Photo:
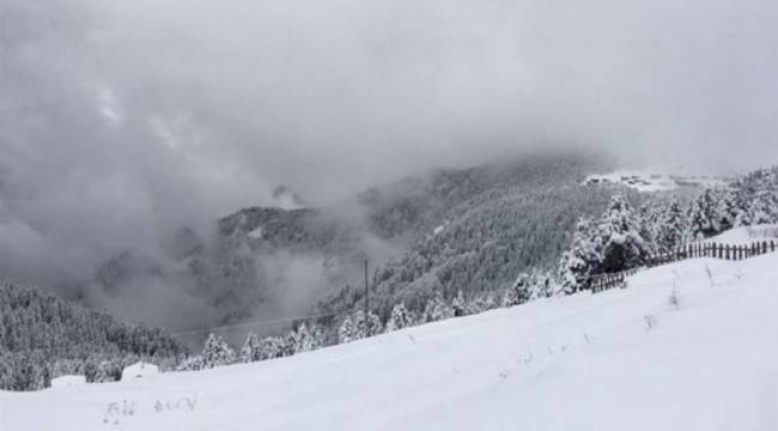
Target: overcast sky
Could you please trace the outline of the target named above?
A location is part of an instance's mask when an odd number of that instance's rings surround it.
[[[18,276],[40,276],[39,264],[57,265],[62,272],[77,271],[123,247],[141,247],[156,240],[159,231],[180,223],[201,224],[246,205],[272,203],[272,190],[283,183],[314,203],[332,202],[366,187],[436,166],[477,164],[513,152],[553,145],[591,146],[611,151],[629,163],[663,164],[670,169],[735,170],[778,162],[778,6],[771,0],[514,0],[0,0],[0,269]]]

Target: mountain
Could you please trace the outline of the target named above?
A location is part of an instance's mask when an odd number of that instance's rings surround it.
[[[186,354],[186,349],[166,331],[141,325],[136,326],[120,322],[106,314],[84,308],[33,288],[9,282],[0,282],[0,389],[9,390],[39,389],[47,386],[51,378],[66,374],[86,374],[88,381],[115,380],[120,373],[122,366],[142,358],[159,363],[166,363],[173,367],[179,356]]]
[[[563,250],[567,247],[573,227],[579,217],[601,213],[611,196],[618,191],[630,194],[630,190],[619,186],[603,187],[581,184],[584,178],[605,163],[575,155],[531,158],[511,163],[494,164],[463,170],[438,171],[428,182],[403,182],[386,191],[372,191],[367,194],[367,203],[377,210],[370,216],[375,226],[387,236],[398,236],[412,232],[413,239],[405,252],[377,268],[372,279],[372,301],[385,321],[393,305],[403,300],[411,310],[420,311],[431,296],[441,294],[447,300],[461,292],[466,296],[503,289],[514,283],[522,271],[553,271]],[[317,304],[317,312],[341,312],[353,309],[364,297],[364,289],[343,290]],[[640,202],[642,197],[632,192],[633,200]]]
[[[143,319],[178,329],[206,327],[258,319],[265,320],[308,313],[315,303],[319,312],[348,308],[360,297],[342,292],[347,285],[362,285],[365,258],[369,260],[382,304],[387,305],[394,299],[385,292],[428,295],[439,281],[451,295],[458,290],[488,290],[512,282],[520,271],[539,264],[548,269],[563,248],[578,212],[599,211],[614,190],[580,185],[587,175],[610,166],[602,157],[580,154],[554,154],[493,163],[466,169],[442,169],[364,191],[350,200],[321,208],[306,207],[288,188],[277,191],[293,203],[285,208],[248,207],[217,220],[212,231],[205,233],[183,228],[175,234],[162,251],[152,255],[132,250],[105,262],[91,282],[92,289],[123,306],[126,295],[144,291],[149,300],[156,296],[152,288],[164,293],[171,310],[157,313],[164,321],[143,315]],[[484,281],[478,285],[466,285],[476,277]],[[116,313],[124,313],[127,309],[117,305]],[[200,332],[193,337],[202,339],[208,334]]]
[[[120,383],[55,389],[26,394],[0,392],[0,422],[6,430],[76,429],[86,431],[110,428],[148,431],[181,429],[192,430],[237,429],[292,430],[328,429],[349,430],[395,430],[399,429],[494,430],[537,429],[572,430],[774,430],[778,350],[774,346],[778,299],[774,281],[778,275],[777,253],[737,262],[697,258],[644,271],[628,279],[628,287],[596,294],[581,293],[424,325],[287,358],[192,372],[170,373]]]

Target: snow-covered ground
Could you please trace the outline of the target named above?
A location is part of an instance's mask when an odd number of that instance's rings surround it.
[[[622,170],[606,174],[591,175],[584,180],[584,184],[590,185],[605,184],[618,184],[635,189],[640,192],[652,192],[672,190],[682,187],[714,187],[727,185],[730,179],[725,177],[719,177],[703,175],[685,175],[665,174],[635,171]]]
[[[707,242],[715,242],[734,245],[747,244],[758,241],[771,240],[778,240],[778,225],[772,224],[765,224],[761,225],[735,228],[728,230],[721,234],[706,241]]]
[[[523,306],[449,320],[284,359],[197,372],[165,374],[120,383],[69,387],[30,393],[0,393],[0,427],[3,431],[76,430],[424,430],[778,430],[778,284],[778,257],[777,253],[738,262],[704,259],[690,260],[641,272],[630,279],[628,289],[533,302]],[[674,290],[677,306],[670,299]]]

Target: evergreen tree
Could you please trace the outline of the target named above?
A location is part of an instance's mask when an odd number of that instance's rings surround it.
[[[308,324],[302,323],[293,334],[295,347],[294,348],[295,353],[299,353],[306,352],[318,349],[324,345],[323,334],[320,328],[316,325],[309,326]]]
[[[718,205],[714,190],[710,188],[706,188],[697,198],[693,200],[688,216],[690,237],[691,240],[700,240],[717,234],[722,231],[719,222],[723,217],[718,213]]]
[[[548,298],[552,297],[555,293],[557,288],[554,284],[554,280],[552,276],[547,274],[540,277],[538,277],[535,288],[533,290],[533,299],[540,298]]]
[[[402,329],[407,327],[412,326],[413,322],[410,314],[402,302],[393,307],[388,321],[386,325],[386,332],[390,332]]]
[[[560,264],[559,276],[560,282],[560,287],[564,293],[571,294],[580,290],[589,289],[591,282],[591,276],[600,264],[602,257],[600,239],[597,235],[590,220],[582,217],[577,224],[569,250],[563,254]]]
[[[659,223],[655,240],[658,248],[665,253],[673,250],[683,244],[687,235],[688,228],[684,212],[680,204],[677,200],[673,200],[667,207]]]
[[[344,319],[340,326],[338,333],[339,344],[348,343],[359,339],[357,326],[354,323],[350,315],[347,315]]]
[[[752,224],[770,224],[778,222],[778,188],[774,174],[770,171],[766,170],[761,170],[754,173],[753,186],[754,189],[752,201],[748,209],[748,215]]]
[[[748,210],[739,181],[723,193],[717,205],[716,212],[718,219],[718,223],[720,231],[725,231],[734,227],[750,225],[750,220],[748,216]]]
[[[598,232],[602,246],[601,261],[596,272],[601,273],[615,272],[639,266],[644,263],[645,259],[650,253],[650,249],[645,240],[640,234],[640,226],[634,215],[633,209],[621,195],[615,195],[612,199],[610,205],[601,219],[598,226]]]
[[[249,333],[240,352],[240,361],[244,363],[254,362],[261,360],[261,348],[259,339],[255,333]]]
[[[212,368],[227,365],[233,363],[235,358],[234,352],[222,338],[211,333],[206,341],[201,355],[204,368]]]
[[[430,299],[429,299],[425,307],[423,321],[428,322],[432,322],[447,319],[454,317],[454,310],[443,298],[438,292]]]
[[[532,294],[533,281],[531,276],[526,273],[522,273],[511,287],[505,291],[503,298],[502,305],[504,307],[510,307],[522,304],[526,302],[531,298]]]

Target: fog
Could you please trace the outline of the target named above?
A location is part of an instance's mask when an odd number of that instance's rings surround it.
[[[66,284],[89,275],[96,264],[126,249],[155,249],[173,227],[187,225],[204,230],[214,219],[248,205],[277,205],[273,190],[285,185],[313,205],[332,204],[368,187],[438,166],[465,166],[545,148],[584,147],[611,152],[625,163],[679,170],[730,172],[778,162],[778,53],[778,5],[768,0],[644,1],[597,0],[586,2],[523,0],[262,1],[236,0],[0,0],[0,274],[42,285]]]

